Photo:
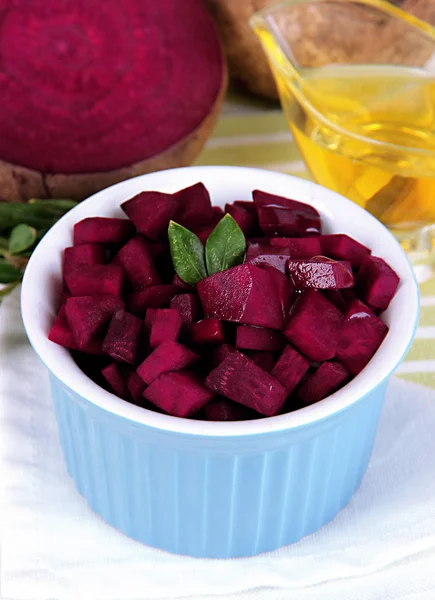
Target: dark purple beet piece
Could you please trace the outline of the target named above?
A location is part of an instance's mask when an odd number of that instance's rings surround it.
[[[103,343],[103,351],[109,355],[116,361],[131,364],[135,364],[137,359],[138,351],[143,329],[143,324],[141,320],[122,309],[120,309],[113,314],[108,330]]]
[[[127,384],[123,377],[120,369],[118,363],[111,363],[111,364],[102,369],[101,373],[106,380],[109,384],[112,390],[116,395],[122,399],[126,400],[130,400],[130,394],[128,389]]]
[[[286,248],[273,247],[269,245],[249,242],[247,247],[246,256],[246,262],[262,268],[272,267],[284,274],[287,274],[287,263],[290,257],[290,251]]]
[[[236,348],[251,350],[272,351],[281,350],[285,344],[285,337],[280,332],[262,327],[259,327],[247,325],[238,325],[236,332]]]
[[[364,368],[377,350],[388,332],[388,326],[359,300],[353,300],[350,304],[345,316],[340,341],[337,348],[336,357],[352,375],[356,375]]]
[[[256,219],[251,212],[247,210],[243,207],[233,204],[226,204],[225,208],[225,212],[231,215],[238,224],[240,228],[246,236],[250,235],[255,231],[256,225]]]
[[[48,336],[49,340],[68,349],[75,350],[79,349],[71,330],[67,319],[65,306],[63,304],[53,324]],[[103,355],[102,344],[102,339],[95,339],[97,340],[92,340],[81,348],[81,351],[93,355]]]
[[[65,275],[65,280],[72,295],[75,296],[90,296],[102,294],[110,294],[120,296],[123,284],[123,270],[120,266],[111,264],[105,265],[93,264],[91,265],[82,265],[79,269],[73,270]]]
[[[178,275],[179,274],[175,274],[172,281],[172,285],[173,285],[183,290],[192,290],[193,286],[183,281]]]
[[[154,348],[165,341],[177,341],[183,322],[179,311],[173,307],[168,309],[157,309],[151,328],[150,343],[151,348]]]
[[[287,345],[274,367],[271,373],[283,386],[286,390],[288,394],[290,394],[308,370],[309,366],[309,362],[295,350],[291,346]]]
[[[158,309],[152,308],[148,308],[146,311],[144,322],[146,328],[150,330],[155,319],[156,315]]]
[[[353,268],[357,269],[367,255],[371,254],[371,250],[347,235],[345,234],[332,234],[328,235],[322,235],[317,238],[319,240],[321,247],[321,251],[315,254],[322,254],[335,259],[349,261]]]
[[[179,202],[174,196],[160,192],[154,191],[144,191],[132,198],[122,204],[121,207],[134,224],[139,232],[151,239],[156,240],[168,229],[169,222],[175,215],[179,207]]]
[[[206,242],[209,236],[213,230],[215,226],[216,225],[206,225],[206,226],[195,230],[195,232],[194,232],[204,245],[205,245]]]
[[[291,282],[288,277],[273,267],[268,267],[268,271],[274,282],[277,295],[281,308],[284,320],[286,320],[289,313],[290,307],[293,302],[295,294],[295,291]]]
[[[81,245],[64,248],[63,271],[64,275],[74,270],[79,266],[83,265],[100,264],[104,264],[106,261],[106,250],[104,246],[94,243],[86,243]]]
[[[319,241],[319,237],[295,238],[277,237],[273,237],[268,240],[271,247],[278,248],[287,248],[289,255],[292,259],[308,259],[313,257],[313,256],[321,254],[321,246]]]
[[[342,365],[334,361],[324,362],[315,372],[306,379],[297,392],[298,397],[306,407],[323,399],[339,389],[350,378],[349,374]]]
[[[136,372],[132,371],[134,372],[129,373],[126,380],[127,387],[130,394],[132,398],[134,403],[141,406],[146,403],[143,398],[143,393],[146,387],[146,385]]]
[[[242,405],[226,399],[214,399],[206,404],[201,411],[201,417],[208,421],[241,421],[255,419],[261,416],[260,414]]]
[[[221,344],[225,341],[225,337],[221,321],[213,317],[211,318],[206,318],[191,325],[191,332],[192,342],[198,344]]]
[[[210,372],[205,382],[206,386],[215,392],[243,405],[247,406],[266,416],[272,416],[277,414],[283,405],[287,395],[286,391],[280,383],[241,353],[234,353],[229,356]]]
[[[136,314],[140,314],[145,312],[147,308],[163,308],[168,306],[173,298],[179,291],[179,289],[172,285],[158,285],[156,286],[148,287],[127,296],[127,306],[130,311]]]
[[[181,316],[184,325],[189,326],[198,319],[200,311],[200,305],[198,297],[193,293],[186,293],[175,296],[171,301],[170,307],[178,310]]]
[[[104,329],[116,311],[124,308],[124,303],[121,298],[113,295],[97,295],[93,296],[72,297],[68,299],[65,305],[66,315],[70,327],[79,349],[84,351],[91,341],[92,341],[102,334]]]
[[[312,288],[317,289],[340,289],[353,287],[354,283],[354,279],[350,263],[343,261],[337,261],[333,260],[329,261],[321,260],[316,258],[309,260],[296,260],[290,259],[287,265],[290,279],[296,289],[303,290]]]
[[[213,355],[213,364],[216,366],[220,364],[225,358],[231,354],[237,353],[242,354],[229,344],[223,344],[217,348]]]
[[[213,316],[221,320],[230,321],[266,327],[273,329],[281,329],[283,325],[283,315],[276,291],[274,281],[267,271],[250,264],[244,264],[213,275],[200,281],[197,285],[197,289],[202,305],[207,316]]]
[[[316,362],[321,362],[334,357],[340,339],[343,316],[341,312],[318,291],[314,290],[306,291],[297,299],[286,326],[284,333],[291,343],[303,354],[309,359]]]
[[[198,226],[200,226],[213,220],[214,215],[208,190],[203,183],[198,183],[183,189],[174,194],[173,197],[178,201],[179,207],[174,218],[176,222],[191,230]]]
[[[340,290],[328,289],[330,290],[324,290],[324,294],[327,299],[343,313],[346,311],[347,305],[347,301],[343,294]]]
[[[147,242],[149,251],[155,263],[160,262],[164,262],[168,259],[170,259],[170,255],[169,244],[164,242]]]
[[[382,310],[385,310],[394,296],[398,287],[400,281],[399,277],[391,267],[381,258],[369,255],[363,261],[357,274],[356,283],[356,288],[363,301],[372,307]]]
[[[253,217],[257,222],[257,209],[255,204],[251,201],[250,201],[237,200],[233,202],[233,205],[243,208],[249,212],[250,212]]]
[[[254,362],[262,369],[268,373],[271,373],[275,363],[275,358],[273,352],[269,351],[252,351],[247,353],[248,357]]]
[[[266,236],[280,236],[299,237],[309,234],[319,234],[321,230],[320,214],[312,206],[293,200],[279,196],[270,194],[259,190],[253,190],[253,196],[254,202],[257,208],[260,227]]]
[[[137,373],[146,384],[150,384],[158,377],[165,372],[182,370],[188,367],[199,359],[198,355],[186,347],[176,342],[170,341],[165,341],[160,344],[142,363],[137,369]]]
[[[213,398],[213,393],[203,385],[200,379],[193,373],[187,371],[163,372],[144,392],[144,397],[167,413],[174,416],[181,417],[189,417],[198,411],[208,402]]]
[[[134,227],[130,220],[117,218],[95,217],[88,217],[74,225],[74,245],[89,243],[112,244],[124,243],[134,232]]]
[[[132,289],[137,291],[146,287],[157,285],[161,283],[160,277],[155,267],[154,262],[146,241],[141,236],[138,236],[128,241],[120,250],[113,260],[113,264],[119,265],[123,268]]]

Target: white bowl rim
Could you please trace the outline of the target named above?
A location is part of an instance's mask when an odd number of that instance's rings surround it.
[[[419,292],[413,269],[399,243],[383,225],[365,210],[338,194],[314,183],[286,174],[257,168],[230,166],[206,166],[202,167],[184,167],[143,175],[124,181],[98,192],[70,211],[55,224],[40,242],[29,261],[23,280],[21,298],[22,319],[30,342],[44,364],[63,384],[95,406],[137,424],[186,435],[228,437],[270,433],[295,429],[315,423],[344,410],[371,392],[388,378],[405,356],[413,339],[419,318]],[[401,277],[401,285],[387,312],[395,302],[402,317],[400,327],[392,328],[380,348],[365,369],[343,388],[318,403],[287,414],[250,421],[228,422],[211,422],[178,418],[147,410],[122,400],[97,385],[80,370],[67,350],[49,341],[39,321],[40,314],[47,302],[39,273],[44,270],[46,257],[57,236],[72,230],[72,225],[86,216],[94,216],[92,207],[116,196],[110,210],[142,189],[159,189],[170,192],[202,180],[206,186],[209,176],[224,180],[226,175],[248,181],[262,178],[279,187],[286,185],[300,190],[292,196],[317,206],[324,218],[328,213],[332,205],[336,214],[345,213],[373,234],[375,240],[381,240],[394,259],[394,267]],[[261,188],[275,193],[268,183]],[[101,211],[94,215],[104,216]]]

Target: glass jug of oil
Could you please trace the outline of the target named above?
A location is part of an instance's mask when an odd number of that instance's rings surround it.
[[[420,280],[429,271],[435,256],[435,28],[383,0],[291,0],[270,7],[254,15],[250,24],[260,39],[275,77],[286,119],[305,162],[314,179],[319,183],[342,194],[371,212],[395,233],[413,260],[421,267]]]

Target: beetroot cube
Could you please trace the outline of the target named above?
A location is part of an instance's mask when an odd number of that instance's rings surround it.
[[[106,336],[103,343],[103,350],[112,357],[115,361],[123,362],[134,365],[136,361],[143,328],[142,321],[138,318],[125,311],[124,309],[120,309],[113,314]]]
[[[319,241],[319,237],[297,238],[285,238],[281,237],[275,238],[271,237],[269,243],[272,247],[281,248],[287,248],[289,255],[292,259],[308,259],[313,257],[322,253],[321,245]]]
[[[264,371],[251,360],[242,354],[233,353],[210,372],[205,382],[206,386],[217,393],[246,406],[266,416],[272,416],[278,413],[285,401],[287,393],[283,386],[274,378]]]
[[[48,336],[49,340],[68,349],[77,350],[79,349],[68,323],[65,306],[63,304],[53,324]],[[102,340],[98,339],[99,340],[92,340],[81,348],[81,351],[88,354],[99,355],[103,355],[102,344]]]
[[[128,389],[127,384],[123,377],[120,369],[118,363],[112,363],[106,367],[102,369],[101,373],[105,379],[109,384],[112,390],[116,395],[122,399],[126,400],[130,400],[130,394]]]
[[[184,290],[192,290],[193,286],[183,281],[178,275],[179,274],[175,274],[172,281],[172,285]]]
[[[253,351],[247,353],[250,359],[262,369],[268,373],[270,373],[274,367],[275,361],[274,354],[270,351]]]
[[[255,203],[251,201],[247,201],[237,200],[233,202],[234,207],[235,206],[241,207],[251,213],[255,220],[257,220],[257,209]]]
[[[189,326],[198,319],[200,311],[199,299],[195,294],[191,293],[187,293],[185,294],[181,294],[176,296],[171,300],[170,307],[178,310],[181,316],[184,325]]]
[[[225,340],[224,332],[221,321],[213,317],[211,318],[207,318],[192,324],[191,329],[192,342],[199,344],[222,344]]]
[[[262,268],[272,267],[284,274],[287,274],[287,264],[291,255],[289,248],[274,247],[262,244],[249,242],[247,247],[246,256],[246,262]]]
[[[212,222],[219,222],[223,217],[224,216],[224,212],[222,208],[218,206],[212,206],[212,211],[213,215]]]
[[[259,413],[256,412],[243,405],[236,403],[226,399],[217,399],[209,401],[203,408],[200,415],[207,421],[238,421],[255,419],[259,417]]]
[[[322,254],[335,259],[349,261],[353,268],[357,269],[367,255],[371,254],[371,250],[347,235],[343,234],[332,234],[330,235],[322,235],[318,237],[322,250],[318,254]]]
[[[330,290],[324,290],[324,294],[327,299],[343,313],[346,311],[347,305],[347,301],[343,294],[340,290],[328,289]]]
[[[159,238],[167,229],[170,221],[175,215],[179,207],[179,203],[175,197],[171,195],[155,191],[144,191],[120,205],[122,209],[136,226],[137,230],[149,238],[155,240]]]
[[[196,228],[194,232],[203,244],[204,246],[209,236],[212,232],[215,226],[216,225],[207,225],[207,226],[197,229]]]
[[[247,210],[243,207],[232,204],[226,204],[225,208],[225,212],[231,215],[238,224],[240,228],[247,237],[252,234],[256,227],[256,219],[251,212]]]
[[[178,210],[174,218],[176,222],[191,230],[206,223],[213,220],[214,214],[211,204],[210,196],[208,191],[204,184],[200,182],[179,191],[172,196],[177,200],[179,205]]]
[[[65,313],[72,332],[79,349],[84,349],[91,341],[96,339],[101,334],[115,312],[120,309],[124,309],[124,303],[121,298],[113,295],[97,295],[93,296],[72,297],[68,299],[65,305]]]
[[[344,367],[337,362],[333,361],[329,362],[325,362],[318,368],[316,372],[307,378],[298,390],[297,395],[306,407],[307,406],[317,402],[328,396],[339,389],[349,378],[349,374]]]
[[[144,397],[167,413],[174,416],[181,417],[189,417],[198,411],[208,402],[212,399],[213,393],[203,385],[199,378],[194,374],[187,371],[179,371],[177,372],[166,372],[159,376],[144,392]]]
[[[134,226],[129,220],[117,218],[93,217],[89,217],[79,222],[74,225],[74,245],[89,243],[111,244],[122,243],[134,233]]]
[[[247,325],[238,325],[236,332],[236,348],[242,349],[255,350],[270,351],[281,350],[285,344],[285,338],[280,332],[262,327],[259,327]]]
[[[133,290],[139,290],[144,288],[162,283],[155,267],[154,262],[146,241],[140,235],[130,240],[123,246],[115,257],[113,263],[122,267]]]
[[[284,333],[291,343],[305,356],[312,361],[320,362],[334,357],[340,339],[343,316],[341,312],[318,291],[310,290],[301,295],[297,300],[285,328]]]
[[[170,259],[170,255],[169,244],[164,242],[147,242],[149,252],[150,252],[151,256],[155,262],[162,262],[167,260],[165,259]]]
[[[140,314],[145,312],[147,308],[163,308],[168,306],[173,298],[179,291],[179,289],[172,285],[157,285],[140,290],[131,294],[127,298],[127,306],[132,313]]]
[[[150,346],[154,348],[165,341],[177,341],[183,322],[180,314],[177,309],[170,308],[168,309],[157,309],[151,328],[150,341]]]
[[[75,296],[90,296],[102,294],[110,294],[120,296],[121,294],[123,282],[123,271],[122,267],[113,264],[105,265],[94,264],[92,265],[83,265],[78,269],[71,271],[65,275],[65,280],[72,295]]]
[[[223,344],[217,348],[213,355],[213,364],[216,366],[220,364],[226,357],[233,353],[238,354],[242,354],[229,344]]]
[[[290,394],[308,370],[310,363],[295,350],[291,346],[287,345],[277,362],[272,371],[272,376],[276,378],[283,386],[286,390],[288,394]]]
[[[351,374],[356,375],[364,368],[379,347],[388,332],[388,326],[379,318],[366,306],[358,300],[353,300],[350,304],[348,310],[345,315],[341,336],[336,353],[336,357]]]
[[[288,265],[288,270],[290,278],[295,288],[301,290],[312,288],[317,289],[340,289],[353,287],[354,283],[354,279],[350,263],[343,261],[326,261],[317,257],[310,260],[289,260]]]
[[[106,249],[102,245],[94,243],[87,243],[76,246],[68,247],[64,250],[63,269],[64,275],[82,265],[99,264],[104,264],[106,261]]]
[[[295,293],[294,287],[288,277],[273,267],[268,267],[268,271],[274,282],[277,295],[284,319],[285,322],[294,299]]]
[[[178,371],[188,367],[199,359],[198,355],[184,346],[176,342],[170,341],[165,341],[160,344],[142,363],[137,369],[137,373],[146,384],[150,384],[163,373],[171,371]]]
[[[144,323],[146,328],[150,330],[155,319],[157,312],[158,309],[152,308],[148,308],[146,311]]]
[[[259,190],[253,190],[253,198],[257,208],[260,227],[266,236],[282,236],[299,237],[309,234],[319,234],[321,229],[320,216],[318,212],[312,206],[296,201],[279,196],[270,194]]]
[[[398,287],[400,280],[398,276],[392,268],[381,258],[368,255],[363,261],[357,274],[356,283],[357,290],[361,295],[363,300],[370,306],[381,310],[385,310],[394,296]]]
[[[225,321],[230,321],[266,327],[273,329],[281,329],[283,325],[282,309],[276,291],[274,281],[267,271],[250,264],[243,264],[215,274],[198,282],[197,289],[202,305],[207,316],[212,316]]]
[[[146,387],[146,385],[136,372],[132,371],[134,372],[129,373],[126,380],[126,384],[129,392],[135,404],[140,405],[144,405],[143,393]]]

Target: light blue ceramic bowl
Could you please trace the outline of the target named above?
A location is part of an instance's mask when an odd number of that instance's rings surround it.
[[[42,240],[28,264],[22,288],[22,314],[29,339],[49,372],[59,434],[68,470],[79,492],[105,521],[138,541],[167,551],[199,557],[232,557],[253,555],[293,543],[331,520],[348,502],[361,483],[370,458],[388,379],[405,355],[412,341],[418,318],[418,288],[409,262],[395,239],[377,220],[348,200],[315,184],[276,172],[236,167],[194,167],[160,172],[131,179],[100,192],[67,214]],[[60,290],[62,250],[72,243],[72,224],[87,216],[119,216],[121,202],[144,189],[172,192],[201,180],[210,190],[214,204],[222,205],[236,199],[249,199],[255,187],[310,203],[320,211],[327,232],[346,232],[373,249],[373,253],[386,259],[401,277],[400,289],[383,317],[391,329],[378,352],[361,374],[342,389],[321,402],[290,414],[248,422],[218,423],[181,419],[151,412],[121,400],[94,384],[75,364],[68,351],[48,341],[47,335],[54,318]]]

